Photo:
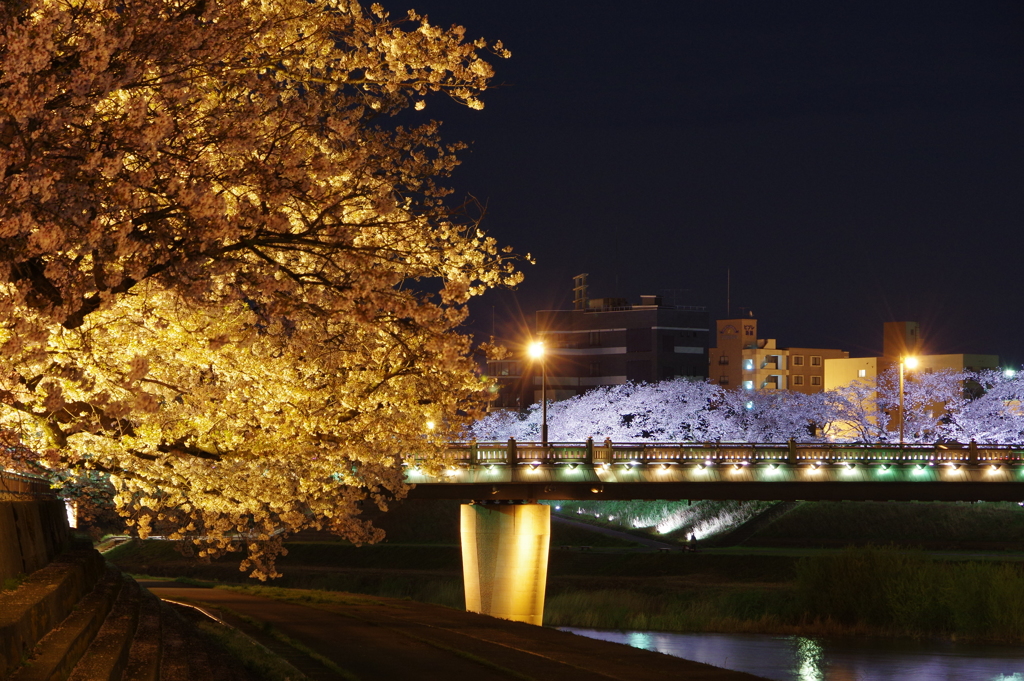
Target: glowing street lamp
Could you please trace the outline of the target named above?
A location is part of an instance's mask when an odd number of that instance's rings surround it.
[[[548,444],[547,410],[546,395],[546,373],[545,346],[543,341],[533,341],[528,348],[528,354],[532,359],[540,361],[542,370],[542,388],[541,392],[542,410],[542,421],[541,430],[542,446],[546,448]]]
[[[899,365],[899,405],[898,409],[899,423],[899,443],[902,450],[904,443],[904,426],[905,422],[904,403],[904,377],[905,369],[913,369],[917,367],[919,363],[917,358],[912,356],[901,357]]]

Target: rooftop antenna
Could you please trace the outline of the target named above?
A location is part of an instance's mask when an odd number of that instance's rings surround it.
[[[727,313],[726,318],[731,318],[731,270],[727,267]]]

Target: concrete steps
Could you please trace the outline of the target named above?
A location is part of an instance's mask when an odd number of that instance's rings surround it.
[[[193,625],[117,569],[104,563],[94,550],[68,555],[30,576],[17,591],[0,594],[0,629],[2,637],[0,679],[11,681],[206,681],[210,679],[249,681],[250,677],[235,661],[209,642]]]

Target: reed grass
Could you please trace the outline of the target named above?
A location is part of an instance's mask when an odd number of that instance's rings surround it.
[[[794,581],[775,587],[736,585],[663,593],[628,589],[570,590],[548,595],[544,624],[604,629],[794,634],[935,636],[1005,642],[1024,642],[1024,566],[1008,563],[943,561],[889,547],[852,547],[835,554],[799,559]]]

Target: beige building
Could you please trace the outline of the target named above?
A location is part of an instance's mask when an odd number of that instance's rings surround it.
[[[775,339],[758,339],[757,334],[757,320],[751,317],[734,319],[718,320],[716,332],[716,348],[709,348],[709,376],[711,380],[725,387],[752,390],[773,390],[784,389],[807,393],[824,391],[825,373],[825,362],[831,359],[848,357],[848,353],[837,349],[794,347],[780,348]]]
[[[933,373],[945,370],[962,371],[976,371],[999,368],[999,358],[995,355],[967,354],[925,354],[926,347],[922,341],[919,324],[915,322],[890,322],[884,324],[883,337],[883,353],[881,357],[861,358],[838,358],[825,360],[824,386],[826,390],[848,385],[854,381],[872,381],[898,363],[901,358],[913,356],[919,361],[915,369],[908,369],[906,373]]]

